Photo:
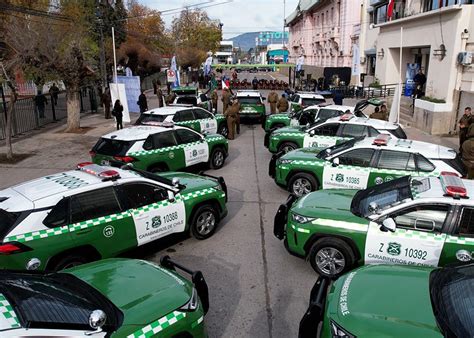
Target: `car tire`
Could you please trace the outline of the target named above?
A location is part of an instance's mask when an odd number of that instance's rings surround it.
[[[225,152],[223,148],[221,147],[216,147],[212,149],[211,155],[209,161],[209,167],[212,169],[216,170],[222,168],[225,162]]]
[[[316,241],[311,248],[309,254],[308,258],[312,267],[320,276],[324,276],[332,278],[336,278],[351,268],[354,264],[356,259],[353,251],[349,245],[343,240],[336,238],[325,237]]]
[[[160,173],[164,172],[169,171],[169,169],[166,164],[162,164],[164,163],[160,164],[156,164],[149,167],[147,171],[151,172],[152,173]]]
[[[298,146],[296,143],[292,142],[284,142],[278,146],[278,152],[282,152],[286,153],[290,151],[294,150],[298,148]]]
[[[199,240],[207,239],[212,236],[215,231],[217,227],[218,221],[218,214],[214,207],[210,205],[203,205],[198,207],[193,216],[191,224],[191,232],[194,237]]]
[[[229,131],[228,129],[228,125],[227,127],[226,122],[222,123],[218,130],[218,134],[222,135],[223,137],[228,138]]]
[[[65,256],[61,258],[53,265],[52,269],[55,271],[59,271],[65,269],[70,268],[90,262],[90,260],[88,257],[79,255],[80,254],[71,254]]]
[[[316,179],[313,175],[306,173],[297,173],[291,177],[288,183],[288,191],[298,197],[300,197],[314,191],[318,190],[319,185]]]

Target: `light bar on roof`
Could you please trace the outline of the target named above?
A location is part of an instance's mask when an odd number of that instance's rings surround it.
[[[346,113],[342,115],[341,115],[339,119],[341,121],[348,121],[354,117],[354,115],[350,113]]]
[[[440,179],[445,195],[450,196],[457,199],[462,197],[464,198],[468,197],[467,194],[467,190],[458,174],[451,172],[441,172]]]
[[[153,121],[146,121],[141,123],[144,125],[150,126],[154,126],[168,128],[174,127],[174,123],[170,121],[161,122]]]
[[[86,162],[87,163],[82,163],[78,164],[77,169],[102,179],[105,180],[109,180],[113,179],[120,178],[120,176],[119,172],[100,166],[96,164],[90,164]]]
[[[378,146],[387,145],[387,144],[390,139],[390,135],[386,134],[380,134],[374,139],[373,144]]]

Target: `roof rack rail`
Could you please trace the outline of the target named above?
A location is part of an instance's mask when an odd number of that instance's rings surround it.
[[[120,168],[123,170],[128,170],[136,172],[140,174],[141,176],[160,183],[165,184],[169,186],[177,188],[179,190],[186,188],[186,186],[182,184],[174,185],[172,180],[165,178],[153,173],[140,169],[133,167],[133,165],[129,164],[125,165],[124,165]]]

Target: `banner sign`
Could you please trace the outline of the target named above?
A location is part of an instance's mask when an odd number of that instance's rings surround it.
[[[414,78],[418,72],[419,68],[420,70],[420,65],[415,63],[408,63],[407,65],[406,76],[405,89],[404,96],[412,96],[414,92],[415,87]]]
[[[129,112],[139,113],[140,111],[139,107],[137,103],[139,95],[141,94],[140,77],[138,76],[117,76],[117,80],[119,84],[124,84],[126,96]],[[125,115],[124,120],[125,122]],[[123,99],[120,100],[123,101]]]
[[[127,97],[125,87],[125,85],[121,83],[117,84],[115,83],[111,83],[109,84],[112,103],[112,107],[117,99],[119,100],[123,107],[124,108],[123,113],[123,122],[130,122],[129,108],[127,102]]]

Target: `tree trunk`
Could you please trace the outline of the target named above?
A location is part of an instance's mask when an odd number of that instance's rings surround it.
[[[14,86],[9,86],[11,90],[10,100],[8,106],[8,107],[5,113],[5,117],[6,121],[5,128],[6,148],[7,148],[6,158],[8,159],[12,159],[13,157],[13,152],[11,138],[12,140],[12,128],[13,112],[16,101],[18,96],[16,90]]]
[[[65,131],[66,133],[71,132],[77,132],[80,128],[80,105],[79,88],[69,87],[67,89],[67,127]]]

